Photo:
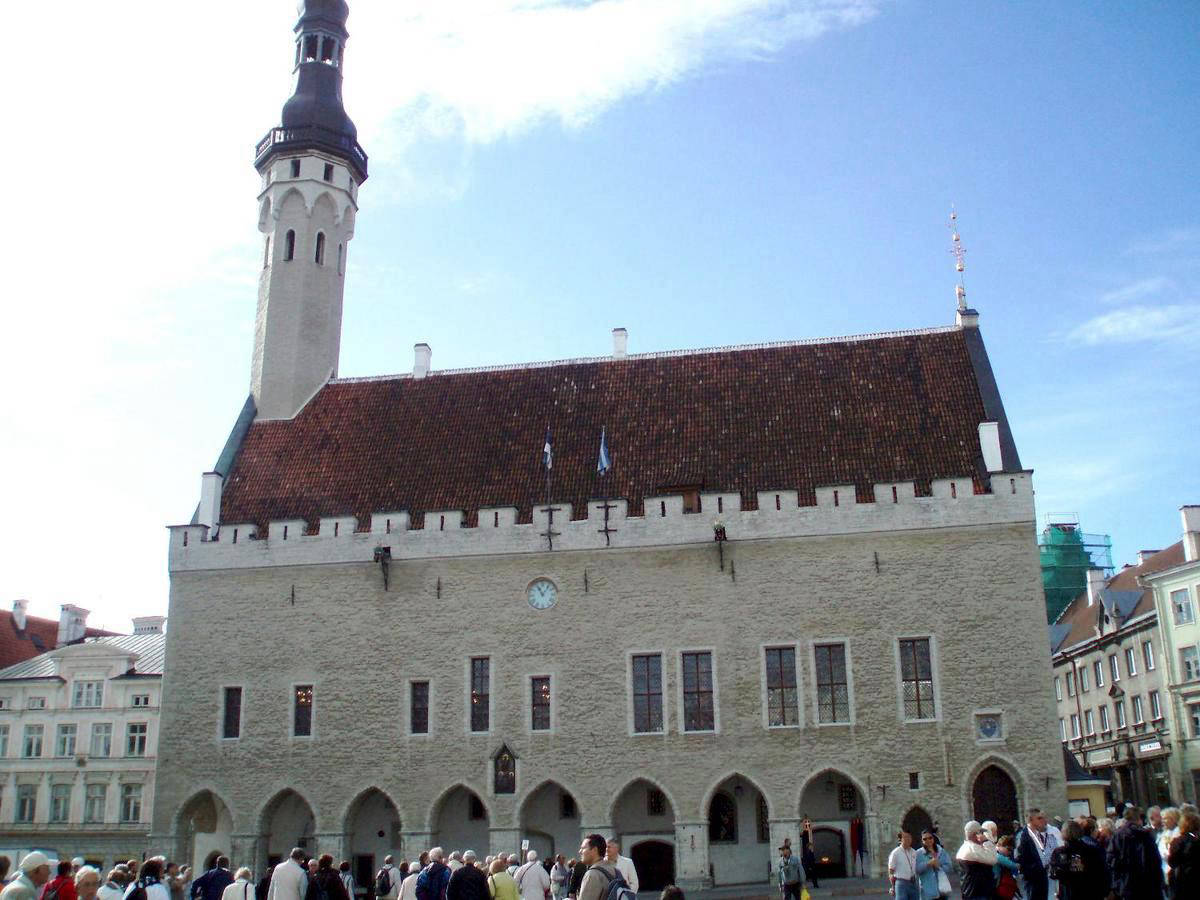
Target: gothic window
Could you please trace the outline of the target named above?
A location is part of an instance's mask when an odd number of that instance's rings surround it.
[[[930,642],[928,638],[902,640],[899,642],[901,665],[904,713],[906,719],[931,719],[935,717],[933,683],[931,661]],[[1071,683],[1068,672],[1068,686]]]
[[[551,685],[549,676],[538,676],[531,679],[531,730],[538,731],[550,730],[551,725]]]
[[[770,727],[798,725],[797,687],[795,661],[795,648],[791,647],[766,648],[767,701],[768,705],[768,723]]]
[[[759,843],[769,843],[770,839],[768,806],[764,796],[760,793],[757,799],[756,809],[757,827],[757,838]]]
[[[316,239],[314,257],[314,261],[319,265],[324,265],[325,245],[325,236],[323,232],[318,232]]]
[[[320,61],[327,64],[334,64],[337,54],[337,42],[333,38],[325,37],[322,43]]]
[[[634,710],[634,733],[659,733],[663,731],[662,674],[662,657],[658,654],[651,655],[636,655],[632,657],[632,686]]]
[[[821,723],[849,722],[849,700],[845,644],[822,644],[814,647],[818,709],[818,718]]]
[[[496,794],[514,794],[516,789],[516,759],[512,752],[505,745],[501,749],[494,759],[494,789]]]
[[[314,34],[304,36],[303,53],[302,57],[304,62],[311,62],[316,61],[318,54],[318,50],[319,36]]]
[[[711,731],[715,729],[715,715],[713,691],[712,656],[711,652],[685,652],[682,656],[682,676],[685,731]]]
[[[710,843],[737,843],[737,806],[732,796],[720,790],[714,796],[710,805],[708,824]]]
[[[295,249],[295,234],[294,230],[288,230],[285,235],[284,261],[290,261],[294,259]]]
[[[470,706],[470,727],[472,732],[487,732],[490,727],[490,661],[488,657],[477,657],[470,660],[471,681]]]

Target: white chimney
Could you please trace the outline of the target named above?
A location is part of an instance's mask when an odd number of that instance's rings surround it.
[[[1143,549],[1138,551],[1137,556],[1139,566],[1144,564],[1149,558],[1160,551],[1156,549],[1148,550]]]
[[[162,616],[144,616],[132,618],[134,635],[149,634],[162,634],[164,630],[164,625],[166,621],[166,617]]]
[[[988,472],[998,472],[1003,470],[1003,466],[998,421],[979,422],[978,429],[979,441],[985,466]]]
[[[89,610],[70,604],[63,604],[61,608],[57,640],[57,646],[61,647],[80,640],[86,635],[86,621],[89,614]]]
[[[197,518],[198,524],[209,526],[209,538],[214,537],[220,520],[220,511],[223,483],[223,477],[219,472],[203,472],[201,498]]]
[[[1187,505],[1180,508],[1183,533],[1183,542],[1186,561],[1191,562],[1200,560],[1200,505]]]
[[[415,379],[420,379],[426,377],[430,371],[431,363],[431,349],[429,345],[425,343],[419,343],[414,345],[414,366],[412,376]]]
[[[613,359],[621,359],[627,357],[627,349],[628,333],[625,328],[614,328],[612,332],[613,338]]]
[[[1099,601],[1099,593],[1105,586],[1106,578],[1104,570],[1099,568],[1089,568],[1086,573],[1087,577],[1087,599],[1089,608]]]
[[[26,620],[28,601],[27,599],[16,599],[13,604],[13,609],[12,613],[15,625],[18,630],[23,630],[26,626]]]

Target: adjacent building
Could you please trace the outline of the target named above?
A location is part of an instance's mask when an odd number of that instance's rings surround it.
[[[109,631],[87,627],[86,622],[89,611],[73,604],[66,604],[61,607],[60,619],[56,621],[29,615],[27,611],[29,602],[25,599],[16,599],[11,611],[0,611],[0,669],[32,658],[55,648],[84,638],[111,635]]]
[[[1169,693],[1169,708],[1178,726],[1172,734],[1174,776],[1183,791],[1176,796],[1194,803],[1200,802],[1200,626],[1196,623],[1200,610],[1200,505],[1181,508],[1183,538],[1172,551],[1170,564],[1144,575],[1142,581],[1153,594],[1161,629],[1164,661]]]
[[[0,670],[0,849],[42,848],[65,858],[80,856],[102,869],[121,859],[141,858],[146,846],[154,792],[156,752],[165,640],[162,617],[135,618],[133,635],[85,638]]]
[[[778,846],[810,817],[823,874],[882,873],[897,827],[941,822],[950,834],[968,817],[1011,823],[1030,807],[1063,808],[1066,783],[1046,671],[1050,668],[1030,472],[1022,466],[974,311],[961,293],[953,325],[882,334],[657,353],[629,354],[625,329],[615,330],[612,356],[455,371],[433,370],[429,346],[416,344],[412,372],[375,378],[337,378],[345,262],[368,162],[340,99],[348,9],[342,0],[305,0],[296,30],[296,92],[256,151],[264,243],[249,397],[213,470],[204,474],[196,517],[169,530],[170,622],[151,846],[193,863],[218,848],[259,873],[295,845],[349,859],[367,880],[384,853],[413,854],[426,847],[572,854],[587,831],[618,835],[640,870],[642,886],[764,883]]]

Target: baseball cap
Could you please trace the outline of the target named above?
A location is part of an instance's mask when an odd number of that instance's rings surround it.
[[[969,839],[974,835],[983,831],[982,827],[978,821],[972,820],[966,823],[964,827],[964,834],[967,839]]]
[[[42,866],[48,866],[50,862],[49,858],[43,853],[39,851],[32,851],[23,858],[20,864],[20,869],[24,872],[28,873]]]

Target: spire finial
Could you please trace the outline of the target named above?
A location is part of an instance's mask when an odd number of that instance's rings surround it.
[[[959,276],[959,282],[956,286],[956,295],[959,312],[967,309],[965,284],[963,274],[965,270],[965,249],[963,248],[957,225],[957,214],[953,204],[948,225],[952,234],[952,247],[950,251],[955,259],[955,269]]]

